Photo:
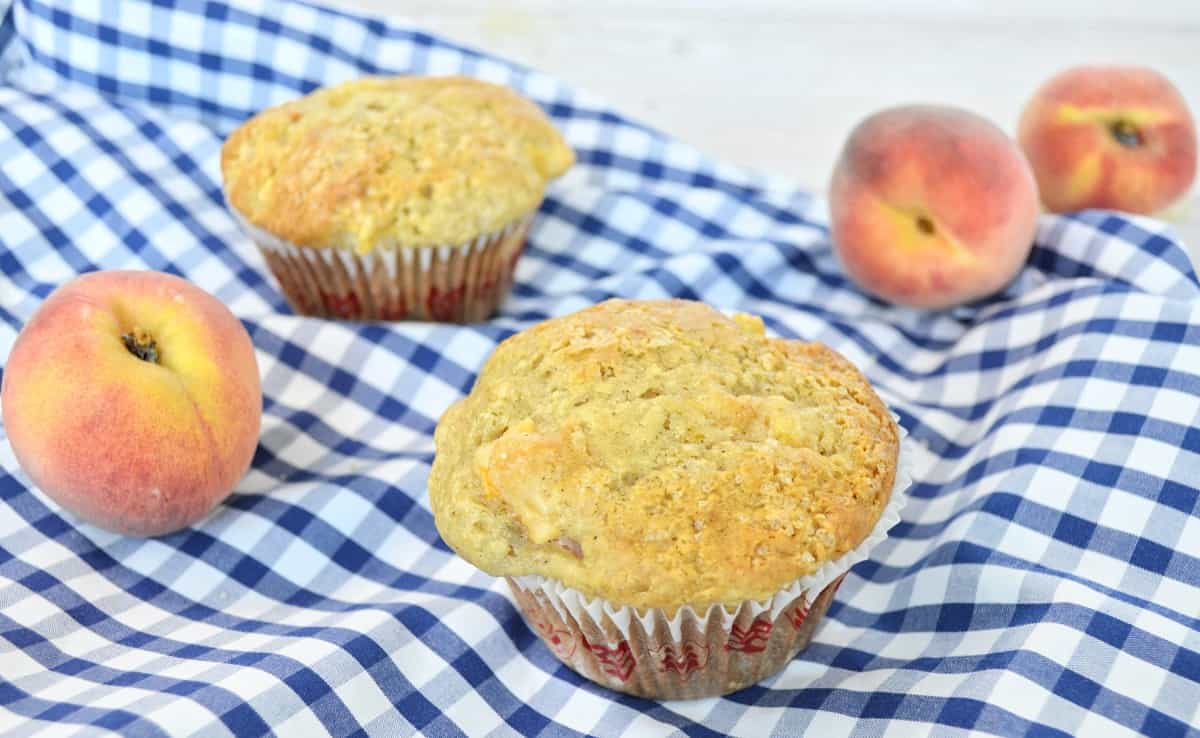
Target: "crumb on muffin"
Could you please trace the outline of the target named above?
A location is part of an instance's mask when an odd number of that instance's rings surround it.
[[[457,245],[495,231],[532,212],[541,202],[547,181],[565,172],[575,155],[539,107],[507,87],[464,77],[367,77],[320,90],[263,111],[234,131],[222,147],[221,166],[228,203],[253,225],[299,246],[348,248],[362,254],[380,246]]]
[[[495,576],[542,575],[619,605],[672,608],[763,599],[858,545],[878,520],[893,487],[900,437],[891,415],[859,371],[825,345],[767,338],[760,319],[740,315],[731,319],[704,304],[686,301],[610,301],[534,327],[503,342],[484,366],[471,393],[444,413],[435,435],[437,453],[428,485],[438,528],[445,541],[467,560]]]

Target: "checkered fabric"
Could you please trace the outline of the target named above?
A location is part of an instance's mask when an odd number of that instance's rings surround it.
[[[215,294],[242,319],[257,348],[265,398],[261,442],[251,471],[217,513],[189,530],[156,540],[128,540],[73,521],[34,489],[0,442],[0,735],[169,735],[690,736],[997,735],[1178,736],[1196,732],[1200,712],[1200,285],[1184,251],[1157,221],[1097,211],[1042,218],[1029,266],[1004,293],[966,308],[936,314],[891,307],[866,297],[844,278],[830,249],[822,200],[714,161],[557,81],[398,23],[270,0],[242,7],[200,0],[80,3],[16,0],[0,29],[0,357],[46,294],[78,273],[104,268],[148,268],[180,274]],[[434,529],[426,494],[435,420],[463,392],[497,341],[538,321],[617,296],[690,298],[763,315],[771,332],[827,342],[861,366],[920,446],[911,500],[888,541],[851,571],[813,644],[777,677],[723,699],[664,704],[615,694],[585,681],[560,664],[523,623],[503,585],[452,555]],[[517,286],[496,319],[482,325],[356,324],[295,317],[288,309],[259,256],[224,209],[217,166],[221,137],[254,111],[322,85],[369,73],[464,73],[514,86],[547,109],[578,152],[579,164],[551,188],[517,272]]]

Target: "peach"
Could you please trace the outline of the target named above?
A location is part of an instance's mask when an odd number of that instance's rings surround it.
[[[949,107],[914,105],[886,109],[867,118],[853,130],[840,155],[830,184],[831,233],[835,250],[847,274],[865,290],[891,302],[929,308],[949,307],[985,296],[1005,286],[1021,268],[1031,249],[1039,211],[1033,175],[1016,145],[997,127],[973,113]]]
[[[218,299],[181,278],[157,272],[111,271],[86,274],[57,289],[45,300],[19,334],[4,369],[0,397],[6,434],[22,469],[46,495],[87,522],[127,535],[154,536],[176,531],[204,517],[229,494],[248,469],[256,446],[263,406],[254,348],[244,327]]]
[[[1197,164],[1197,136],[1195,124],[1180,93],[1165,77],[1150,68],[1126,66],[1086,66],[1069,69],[1055,76],[1038,89],[1020,116],[1018,139],[1033,168],[1044,205],[1050,211],[1063,212],[1089,208],[1107,208],[1139,213],[1155,213],[1185,195],[1195,176]]]

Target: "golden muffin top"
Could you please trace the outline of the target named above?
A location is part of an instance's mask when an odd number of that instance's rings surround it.
[[[540,108],[509,88],[465,77],[367,77],[316,91],[307,96],[260,112],[233,132],[222,147],[221,164],[227,200],[249,223],[298,246],[352,248],[361,254],[379,246],[457,245],[497,230],[533,211],[540,204],[547,181],[563,173],[574,162],[574,154]]]
[[[441,537],[464,558],[494,576],[542,575],[618,605],[671,608],[764,599],[858,545],[877,521],[892,491],[900,438],[889,412],[865,379],[847,360],[822,344],[767,338],[759,318],[743,315],[730,319],[704,304],[686,301],[612,301],[535,326],[502,342],[484,366],[470,394],[445,412],[435,433],[437,452],[429,482],[431,502]]]

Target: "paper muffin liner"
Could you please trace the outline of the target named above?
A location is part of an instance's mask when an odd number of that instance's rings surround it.
[[[502,228],[462,244],[413,247],[383,243],[364,255],[339,247],[314,248],[298,246],[251,224],[231,206],[230,210],[258,246],[293,311],[303,315],[354,320],[422,320],[465,323],[487,320],[511,289],[515,267],[536,210]]]
[[[913,453],[904,429],[900,425],[901,441],[894,486],[879,520],[861,544],[807,576],[799,578],[767,600],[743,602],[733,610],[714,604],[701,614],[689,605],[679,608],[671,618],[663,609],[649,608],[642,611],[588,596],[555,580],[535,575],[506,578],[528,625],[563,663],[596,683],[621,692],[656,699],[690,699],[722,695],[747,687],[781,671],[809,642],[848,570],[866,557],[898,521],[906,500],[904,492],[912,482]]]

